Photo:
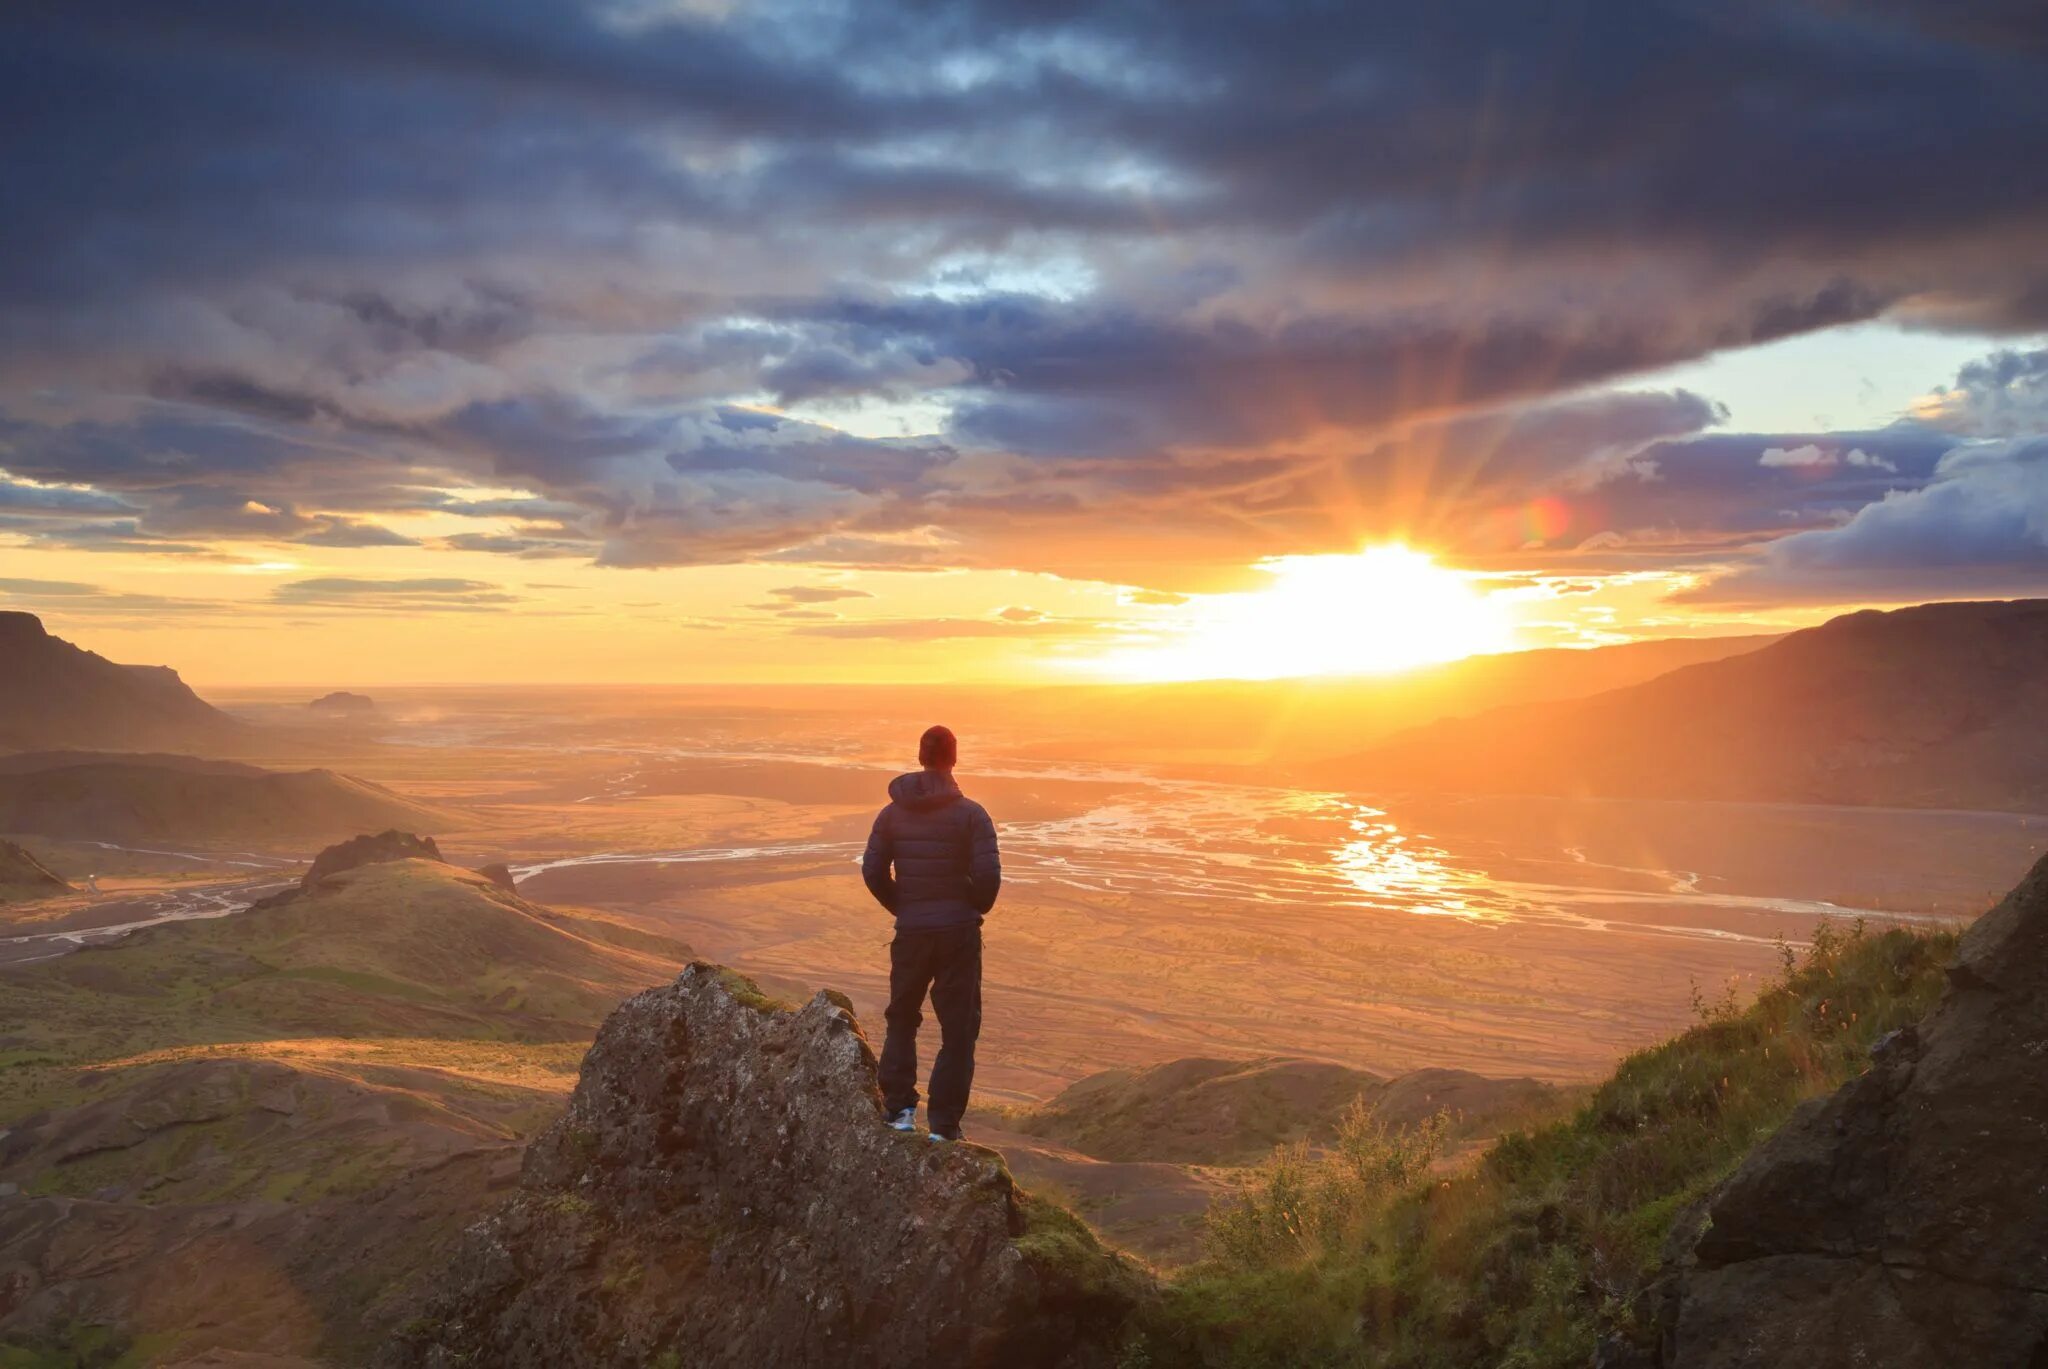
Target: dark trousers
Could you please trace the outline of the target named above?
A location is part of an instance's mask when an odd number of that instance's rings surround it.
[[[978,925],[934,930],[899,932],[891,944],[890,1000],[886,1011],[887,1033],[877,1073],[889,1114],[917,1105],[917,1036],[927,991],[939,1022],[941,1043],[929,1081],[928,1119],[932,1130],[943,1133],[957,1130],[966,1109],[975,1066],[975,1048],[981,1021],[981,932]]]

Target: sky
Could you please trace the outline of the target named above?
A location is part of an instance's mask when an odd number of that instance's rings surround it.
[[[853,0],[344,0],[285,8],[256,0],[30,0],[0,19],[0,603],[117,658],[171,663],[197,682],[1056,680],[1389,669],[1446,654],[1797,627],[1855,607],[2048,593],[2048,34],[2031,0],[1367,4]]]

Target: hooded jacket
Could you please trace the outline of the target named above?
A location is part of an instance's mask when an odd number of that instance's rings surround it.
[[[996,900],[1002,878],[995,827],[983,806],[965,797],[949,771],[923,770],[898,776],[888,787],[890,802],[876,817],[862,861],[863,879],[876,900],[895,917],[898,932],[978,925]]]

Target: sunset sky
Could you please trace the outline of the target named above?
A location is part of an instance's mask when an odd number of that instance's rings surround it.
[[[8,7],[0,53],[0,602],[117,658],[173,663],[195,682],[1141,679],[1382,669],[1474,651],[1803,625],[1848,607],[2048,592],[2048,32],[2029,3],[1527,4],[1519,0],[1392,6],[647,0],[471,3],[80,0]]]

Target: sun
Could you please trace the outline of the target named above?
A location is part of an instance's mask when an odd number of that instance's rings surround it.
[[[1168,643],[1121,652],[1098,663],[1106,672],[1131,680],[1260,679],[1312,675],[1391,672],[1514,648],[1515,633],[1503,600],[1475,588],[1473,575],[1444,567],[1424,552],[1396,544],[1370,547],[1353,555],[1288,555],[1259,563],[1274,582],[1258,591],[1198,597],[1190,602],[1178,635]]]

